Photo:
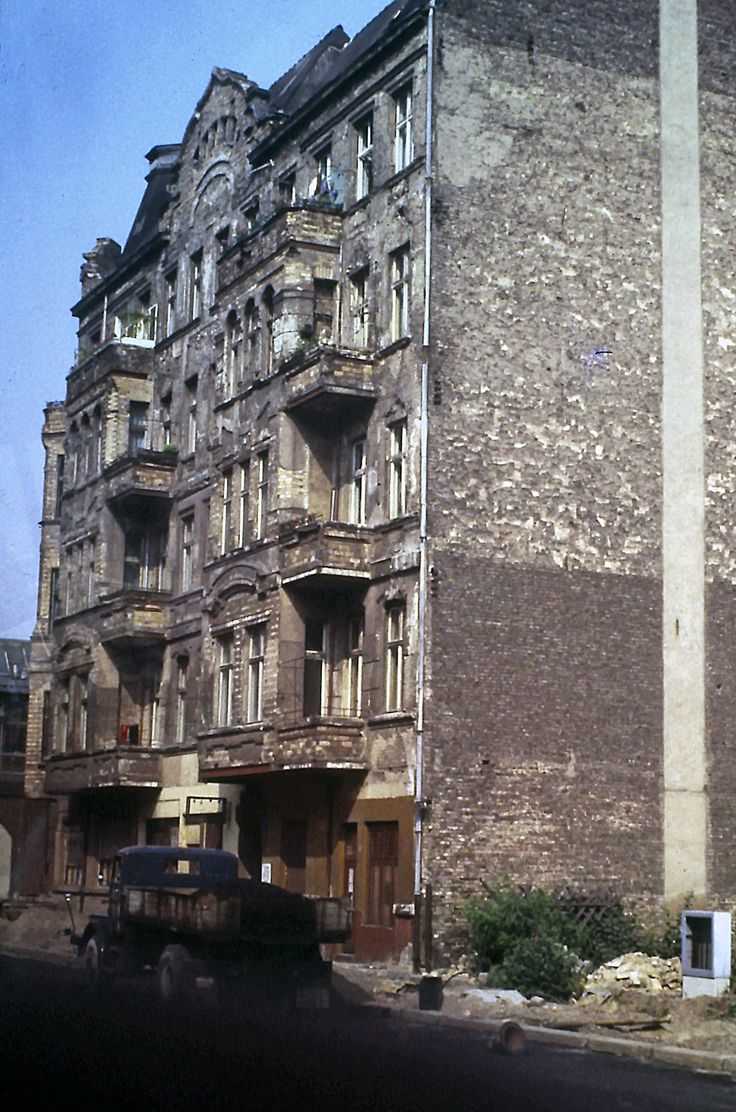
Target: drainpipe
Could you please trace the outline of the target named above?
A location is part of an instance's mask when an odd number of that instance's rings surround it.
[[[419,614],[417,676],[417,735],[415,792],[414,842],[415,846],[414,879],[415,912],[413,938],[413,965],[416,972],[421,966],[424,815],[425,811],[424,784],[425,655],[426,651],[427,549],[428,384],[429,372],[431,265],[432,159],[434,26],[435,0],[428,3],[425,166],[424,289],[423,331],[422,335],[423,357],[421,374],[420,425],[420,443]]]

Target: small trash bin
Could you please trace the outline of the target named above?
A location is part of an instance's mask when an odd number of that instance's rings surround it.
[[[427,1010],[438,1011],[442,1009],[443,999],[443,982],[440,976],[432,974],[427,974],[422,976],[419,985],[419,1006],[420,1010]]]

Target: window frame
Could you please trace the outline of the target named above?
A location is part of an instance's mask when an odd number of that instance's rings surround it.
[[[393,147],[394,163],[394,172],[399,173],[406,169],[412,162],[414,158],[414,129],[413,125],[414,109],[413,83],[409,82],[403,85],[393,93],[393,103],[394,139]]]
[[[182,593],[192,590],[194,578],[194,529],[195,515],[193,511],[180,516],[181,530],[180,552],[181,556],[180,577],[180,588]]]
[[[359,201],[370,195],[373,190],[374,178],[373,164],[374,146],[374,134],[373,113],[371,110],[355,123],[357,151],[356,156],[356,200]]]
[[[350,442],[350,476],[349,523],[360,526],[366,524],[367,518],[367,441],[364,435]]]
[[[266,449],[258,452],[256,457],[257,465],[257,496],[254,534],[254,538],[258,540],[264,539],[267,533],[269,492],[269,453]]]
[[[177,305],[178,267],[173,267],[164,275],[165,291],[165,334],[167,337],[173,334],[176,329]]]
[[[390,258],[391,307],[390,320],[390,337],[392,343],[409,335],[410,315],[410,256],[409,245],[405,244],[391,253]]]
[[[392,520],[404,516],[407,511],[407,466],[408,424],[406,418],[402,418],[388,425],[389,440],[387,457],[389,505],[388,503],[388,517]]]
[[[233,633],[226,633],[216,637],[217,647],[217,672],[215,717],[217,726],[224,727],[233,725],[233,679],[234,673],[235,639]]]
[[[176,712],[175,735],[177,744],[181,745],[185,743],[187,732],[187,688],[190,662],[188,656],[178,656],[176,662],[176,679],[177,683],[176,692]]]
[[[245,719],[249,724],[262,721],[264,717],[264,690],[267,628],[265,622],[261,622],[248,627],[249,647],[246,710]]]
[[[222,510],[220,540],[220,555],[226,555],[232,548],[233,500],[234,495],[233,478],[233,468],[229,467],[222,472]]]
[[[238,493],[237,548],[244,548],[248,541],[250,524],[249,520],[250,500],[250,459],[239,462],[238,469]]]
[[[365,266],[350,276],[350,310],[352,321],[352,337],[353,345],[357,348],[364,349],[369,347],[370,323],[369,309],[370,305],[369,292],[369,267]]]
[[[404,667],[406,651],[405,639],[406,625],[406,605],[404,601],[396,601],[386,606],[385,633],[385,708],[388,713],[403,710],[404,694]]]

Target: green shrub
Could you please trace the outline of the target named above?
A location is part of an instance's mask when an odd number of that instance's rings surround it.
[[[516,989],[527,996],[538,996],[557,1001],[565,1001],[581,991],[584,978],[578,957],[565,946],[546,935],[523,938],[509,950],[498,969],[499,987]]]
[[[469,926],[475,963],[480,972],[491,972],[498,987],[515,988],[527,995],[540,995],[555,999],[567,999],[579,986],[580,955],[585,941],[585,930],[574,921],[555,897],[535,887],[523,892],[503,881],[495,885],[486,885],[483,899],[469,899],[464,908],[464,916]]]
[[[669,916],[661,932],[646,931],[635,916],[625,910],[620,903],[610,904],[585,926],[575,921],[572,905],[536,887],[522,892],[505,880],[493,885],[484,885],[484,897],[469,900],[464,906],[464,917],[470,929],[470,939],[477,971],[490,973],[498,987],[515,988],[527,995],[540,995],[554,999],[565,999],[582,987],[584,968],[594,968],[624,953],[640,950],[656,956],[671,957],[680,953],[679,916]]]
[[[538,888],[520,891],[504,880],[494,885],[486,885],[484,898],[468,900],[464,908],[464,916],[470,927],[472,947],[478,969],[483,972],[501,964],[509,951],[521,940],[536,937],[546,937],[578,951],[585,938],[584,929],[574,922],[555,897]]]

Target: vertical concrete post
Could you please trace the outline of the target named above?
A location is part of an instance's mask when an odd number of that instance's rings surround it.
[[[663,664],[664,686],[664,893],[671,900],[689,891],[704,893],[707,888],[706,849],[708,821],[706,787],[705,716],[704,507],[703,349],[702,335],[697,24],[697,0],[660,0],[660,76],[662,213],[663,473]]]

